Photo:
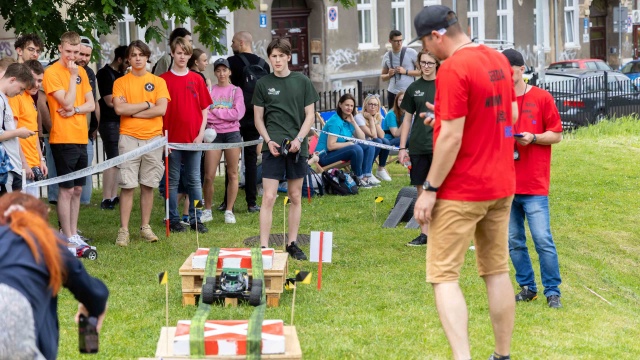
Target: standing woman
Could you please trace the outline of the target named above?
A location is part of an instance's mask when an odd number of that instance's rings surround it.
[[[211,83],[210,79],[207,79],[204,73],[208,64],[208,57],[206,53],[201,49],[195,48],[192,55],[188,61],[187,66],[190,70],[195,72],[199,74],[203,78],[208,89],[211,89]]]
[[[382,116],[380,112],[381,103],[378,95],[370,95],[365,98],[362,113],[356,115],[355,119],[357,124],[364,133],[367,140],[373,141],[382,144],[389,145],[390,141],[384,138],[384,132],[381,127],[382,120]],[[375,147],[374,161],[378,157],[378,168],[375,174],[381,179],[387,181],[392,181],[392,180],[385,168],[387,159],[390,151]],[[379,185],[381,181],[371,174],[365,174],[371,183]]]
[[[401,163],[411,162],[410,175],[411,185],[416,186],[419,195],[424,191],[422,186],[427,176],[432,162],[433,152],[433,128],[424,124],[423,120],[419,114],[428,112],[426,102],[433,104],[436,90],[435,82],[438,63],[434,56],[422,50],[418,55],[419,64],[421,71],[421,77],[410,85],[407,89],[400,107],[405,110],[404,119],[401,127],[399,159]],[[411,246],[421,246],[427,244],[427,225],[421,225],[421,234],[406,245]],[[412,124],[414,114],[415,120]]]
[[[358,186],[361,188],[368,188],[372,187],[368,177],[363,174],[371,173],[375,150],[372,146],[360,144],[356,144],[343,138],[331,135],[325,133],[321,133],[315,152],[320,152],[319,165],[324,166],[339,161],[349,161],[352,169],[358,178]],[[323,131],[336,134],[365,140],[364,132],[357,125],[353,115],[355,111],[355,99],[352,95],[347,93],[342,96],[339,100],[336,113],[329,118],[323,128]]]
[[[381,126],[385,134],[385,138],[389,141],[391,145],[395,146],[399,146],[400,142],[400,135],[401,131],[400,129],[403,122],[405,112],[400,106],[405,94],[405,91],[400,91],[396,96],[392,109],[387,114],[383,121]]]
[[[219,82],[211,88],[210,94],[213,102],[209,110],[207,128],[214,128],[217,134],[214,143],[242,143],[240,132],[240,121],[245,113],[244,97],[241,89],[231,84],[230,79],[231,73],[228,61],[221,57],[214,64],[214,72]],[[224,214],[225,223],[232,224],[236,223],[233,207],[238,193],[238,168],[241,149],[237,148],[224,149],[225,162],[228,178],[226,210]],[[212,220],[213,185],[217,168],[220,162],[223,150],[208,150],[205,155],[205,168],[204,191],[205,209],[202,216],[203,222]]]

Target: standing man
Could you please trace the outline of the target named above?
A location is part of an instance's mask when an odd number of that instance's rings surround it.
[[[80,36],[74,32],[67,32],[62,35],[58,49],[60,53],[60,59],[45,70],[43,85],[47,98],[52,125],[49,140],[57,175],[61,176],[88,167],[87,149],[88,137],[87,114],[95,110],[95,103],[91,87],[85,70],[75,63],[80,51]],[[57,208],[58,216],[63,233],[72,242],[80,240],[77,231],[77,226],[82,188],[86,182],[86,177],[59,183],[59,192],[57,202]]]
[[[267,49],[267,53],[274,72],[260,79],[257,83],[253,99],[256,128],[264,140],[263,151],[263,200],[260,215],[260,240],[263,247],[267,246],[272,223],[272,211],[276,199],[278,184],[283,177],[287,179],[288,196],[291,202],[288,221],[288,243],[285,250],[296,260],[307,260],[306,255],[296,244],[301,214],[301,196],[303,179],[307,172],[308,143],[306,137],[314,121],[314,104],[319,98],[310,80],[302,74],[288,70],[288,63],[291,59],[291,45],[288,40],[282,38],[271,41]],[[290,140],[289,155],[282,155],[281,145],[285,138]]]
[[[514,127],[517,142],[515,151],[518,156],[514,155],[516,175],[516,189],[511,211],[509,227],[509,251],[516,273],[516,279],[522,290],[515,297],[515,301],[529,301],[537,299],[537,287],[535,282],[534,273],[526,243],[524,223],[526,217],[540,263],[540,273],[548,306],[552,308],[561,308],[559,285],[561,281],[557,252],[550,228],[550,218],[548,197],[550,180],[551,145],[562,141],[562,124],[554,99],[547,91],[525,83],[523,77],[525,63],[521,53],[513,49],[503,51],[514,71],[513,77],[519,112],[518,121]]]
[[[98,102],[100,109],[100,115],[99,130],[107,160],[118,156],[118,142],[120,130],[120,117],[116,114],[114,109],[112,92],[115,81],[124,75],[127,46],[119,46],[114,51],[114,59],[110,64],[106,64],[102,69],[98,70],[96,77],[101,98]],[[103,172],[103,199],[101,203],[101,209],[110,210],[114,210],[119,201],[117,194],[117,178],[120,170],[116,167],[112,167]]]
[[[165,82],[172,100],[168,106],[164,118],[164,129],[168,131],[168,141],[174,143],[202,143],[207,122],[207,111],[212,102],[204,80],[198,73],[189,70],[187,63],[193,52],[190,42],[186,38],[178,37],[170,45],[173,64],[170,70],[160,76]],[[184,175],[186,179],[189,207],[189,219],[191,228],[205,234],[208,230],[201,221],[202,210],[196,209],[193,202],[196,200],[203,201],[200,163],[203,151],[172,150],[169,155],[169,203],[170,231],[175,232],[182,232],[186,230],[180,221],[180,214],[178,210],[178,185],[180,181],[181,164],[184,164]]]
[[[231,72],[231,83],[241,88],[244,96],[246,112],[240,122],[240,133],[244,142],[253,141],[259,139],[260,135],[255,125],[252,101],[255,85],[258,76],[263,76],[270,73],[270,68],[266,61],[252,52],[252,35],[246,31],[240,31],[234,35],[231,45],[234,55],[227,59],[229,63]],[[248,212],[259,212],[261,207],[257,205],[257,145],[242,148],[242,160],[245,170],[245,196]],[[225,172],[225,194],[223,202],[218,209],[225,212],[227,200],[226,189],[228,185],[228,178]],[[252,80],[252,75],[256,79]]]
[[[0,142],[4,148],[4,152],[9,156],[11,169],[7,174],[7,179],[6,184],[0,186],[0,195],[7,192],[20,191],[22,187],[22,170],[30,170],[20,146],[19,139],[27,139],[36,133],[24,127],[17,128],[13,113],[8,99],[23,93],[25,90],[34,86],[34,80],[30,70],[22,64],[12,63],[6,66],[6,62],[0,61],[0,112],[1,116],[0,137]],[[11,62],[15,61],[9,58]]]
[[[173,59],[169,52],[160,58],[153,67],[152,72],[153,74],[158,76],[170,70],[173,64]],[[192,41],[191,32],[184,28],[180,27],[174,29],[171,33],[169,37],[169,46],[176,38],[180,37],[185,38],[191,45]]]
[[[17,63],[23,63],[29,60],[37,60],[42,51],[44,47],[44,43],[38,35],[34,34],[26,34],[21,36],[16,40],[14,45],[17,55]]]
[[[127,58],[131,67],[131,72],[116,80],[113,87],[112,98],[116,114],[121,115],[120,126],[119,154],[122,155],[154,141],[162,136],[163,124],[163,118],[170,98],[165,80],[146,71],[146,65],[151,53],[148,45],[139,40],[134,40],[127,49]],[[116,241],[116,245],[125,247],[130,243],[128,226],[133,203],[134,190],[140,185],[141,218],[140,237],[147,242],[155,242],[159,239],[153,232],[149,223],[153,204],[153,189],[158,187],[164,168],[162,159],[163,147],[153,151],[119,165],[121,194],[120,199],[120,212],[121,224]]]
[[[24,127],[35,134],[38,130],[38,112],[32,96],[36,94],[41,86],[43,81],[44,68],[38,60],[28,60],[23,63],[31,72],[35,82],[33,86],[22,93],[8,100],[12,110],[14,119],[17,123],[16,127]],[[48,171],[45,159],[42,154],[40,144],[37,136],[31,136],[25,139],[20,138],[20,146],[28,167],[25,171],[27,178],[27,183],[34,183],[34,173],[32,169],[37,167],[43,176],[47,177]],[[39,188],[35,187],[30,187],[25,190],[29,194],[36,197],[40,197]]]
[[[392,30],[389,35],[389,41],[393,49],[384,54],[382,62],[382,73],[381,78],[384,82],[389,81],[387,92],[387,103],[389,107],[393,106],[397,94],[401,91],[405,91],[408,86],[415,80],[414,78],[421,75],[420,69],[416,66],[417,60],[417,53],[414,49],[401,46],[404,40],[401,32],[397,30]]]
[[[75,63],[86,71],[92,91],[94,101],[97,101],[97,91],[96,76],[93,70],[88,65],[91,60],[91,56],[93,45],[89,38],[81,36],[79,55]],[[89,114],[88,139],[87,147],[88,161],[88,166],[92,165],[94,157],[95,142],[100,116],[100,107],[98,106]],[[87,175],[85,184],[82,189],[81,200],[81,204],[89,204],[91,199],[93,183],[93,175]]]
[[[487,286],[489,312],[495,339],[495,350],[490,359],[510,359],[510,347],[515,315],[515,304],[512,285],[508,273],[508,227],[510,210],[515,188],[512,125],[517,118],[517,108],[512,80],[512,69],[504,56],[491,48],[473,43],[461,28],[455,13],[444,5],[425,6],[414,20],[417,35],[425,49],[443,61],[436,79],[435,120],[430,116],[424,120],[430,124],[434,122],[434,145],[433,162],[414,210],[414,216],[419,223],[429,225],[426,263],[427,281],[432,284],[439,316],[455,359],[471,359],[468,331],[468,314],[464,296],[458,283],[460,272],[470,239],[474,239],[478,272]]]

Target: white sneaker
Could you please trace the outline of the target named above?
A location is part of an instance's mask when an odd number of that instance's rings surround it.
[[[226,210],[224,214],[225,222],[225,223],[230,224],[234,224],[236,223],[236,219],[235,216],[232,211],[228,210]]]
[[[392,181],[392,179],[389,175],[385,168],[381,169],[378,169],[376,172],[376,176],[385,181]]]
[[[378,185],[382,182],[374,176],[372,175],[373,176],[369,176],[368,179],[369,182],[374,185]]]
[[[209,222],[213,220],[212,214],[212,210],[210,208],[209,210],[205,209],[204,211],[203,209],[200,219],[202,223],[204,223]]]
[[[377,187],[381,186],[379,180],[374,177],[369,177],[367,181],[370,185],[372,187]],[[372,179],[375,179],[379,181],[376,182],[372,181]]]
[[[76,234],[68,238],[68,242],[76,245],[83,246],[88,246],[88,244],[84,241],[82,239],[78,234]]]

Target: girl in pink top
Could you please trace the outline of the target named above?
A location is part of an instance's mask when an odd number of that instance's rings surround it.
[[[240,121],[246,112],[242,90],[230,83],[231,70],[227,60],[220,58],[214,64],[214,72],[219,84],[213,86],[210,92],[213,103],[209,108],[207,128],[214,128],[217,134],[213,143],[237,143],[242,142],[240,131]],[[241,148],[233,148],[224,150],[227,172],[229,183],[227,187],[227,208],[224,215],[226,223],[232,224],[236,222],[233,212],[233,208],[238,192],[238,168]],[[211,211],[214,190],[213,185],[217,168],[220,162],[223,150],[208,150],[205,155],[205,164],[204,195],[205,209],[202,215],[202,222],[213,220]]]

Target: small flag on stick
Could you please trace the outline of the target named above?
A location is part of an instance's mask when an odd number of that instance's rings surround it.
[[[376,196],[374,199],[374,222],[378,221],[377,220],[377,205],[378,203],[382,203],[384,200],[384,198],[380,196]]]
[[[375,198],[375,203],[381,203],[385,200],[383,199],[385,198],[378,196],[376,197]]]
[[[168,274],[167,270],[162,272],[158,273],[158,281],[160,285],[164,285],[165,287],[165,317],[166,329],[170,328],[169,327],[169,313],[168,300],[169,302],[168,295]],[[167,352],[169,348],[169,343],[167,339]]]
[[[290,204],[290,201],[288,196],[285,196],[284,199],[284,205]]]
[[[297,270],[295,272],[295,278],[290,278],[286,279],[285,288],[288,290],[293,289],[292,303],[291,312],[291,325],[293,325],[294,319],[295,300],[296,296],[297,288],[296,283],[307,284],[311,283],[312,274],[310,272]]]
[[[194,200],[194,208],[197,209],[203,209],[203,204],[201,200]]]
[[[312,274],[311,272],[305,271],[296,270],[295,273],[296,277],[295,278],[296,282],[299,282],[303,284],[311,284]]]
[[[158,280],[160,285],[167,285],[168,281],[168,275],[167,271],[163,271],[165,272],[160,272],[158,275]]]
[[[291,291],[292,290],[295,288],[296,279],[294,278],[287,278],[285,284],[285,290]]]

